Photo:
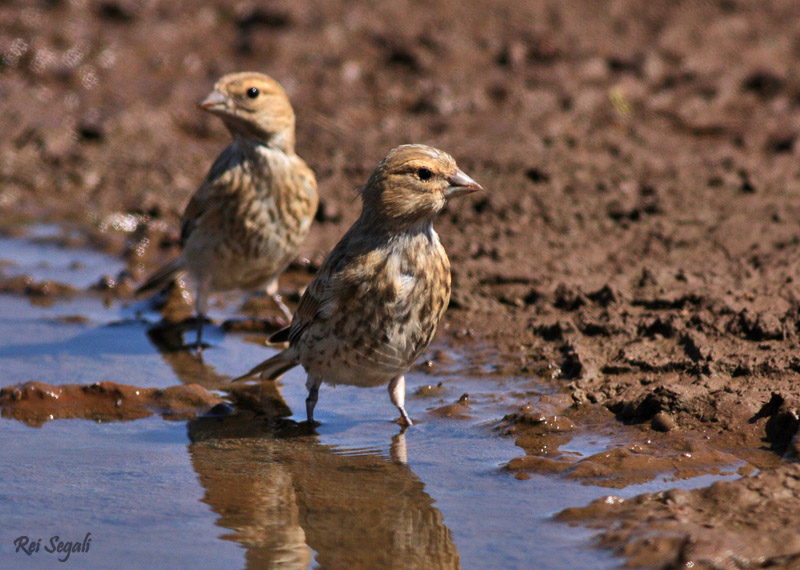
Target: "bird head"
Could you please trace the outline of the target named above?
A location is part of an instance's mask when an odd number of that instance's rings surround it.
[[[255,72],[242,72],[225,75],[217,81],[211,93],[199,104],[200,108],[220,117],[233,135],[255,140],[294,152],[294,136],[295,116],[287,95],[279,83],[266,75]]]
[[[447,153],[425,145],[409,144],[394,148],[374,170],[362,192],[364,210],[362,217],[374,216],[376,223],[398,226],[409,226],[421,221],[430,220],[443,209],[450,199],[482,190],[481,186],[457,167],[455,160]]]

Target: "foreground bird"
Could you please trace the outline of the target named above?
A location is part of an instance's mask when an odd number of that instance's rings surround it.
[[[182,252],[179,257],[156,272],[138,289],[136,293],[161,288],[187,271],[197,282],[196,310],[199,323],[197,339],[198,352],[202,349],[202,329],[210,292],[236,289],[253,290],[264,286],[286,317],[290,320],[291,314],[277,294],[277,278],[285,269],[306,237],[316,212],[318,200],[315,176],[303,160],[295,154],[295,116],[286,93],[276,81],[262,73],[245,72],[226,75],[216,83],[212,92],[199,104],[200,108],[219,117],[233,136],[233,141],[217,158],[202,184],[192,197],[183,215],[181,237]]]
[[[448,258],[432,225],[434,217],[444,208],[449,199],[481,190],[481,186],[458,168],[453,158],[444,152],[424,145],[403,145],[392,150],[374,171],[361,193],[363,206],[360,217],[328,256],[302,296],[290,326],[269,339],[274,342],[290,341],[288,348],[257,366],[236,380],[260,373],[263,379],[273,379],[300,363],[308,374],[306,385],[309,392],[306,402],[307,420],[311,423],[321,381],[370,387],[387,383],[392,403],[399,409],[403,424],[413,425],[404,407],[406,371],[431,341],[450,296],[450,267]]]

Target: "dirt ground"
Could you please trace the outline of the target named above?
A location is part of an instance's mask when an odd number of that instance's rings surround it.
[[[702,457],[688,469],[740,462],[744,478],[694,491],[674,491],[627,501],[609,500],[563,513],[563,518],[602,528],[601,542],[640,566],[659,568],[800,568],[800,495],[797,430],[800,423],[800,268],[796,260],[800,236],[800,78],[800,4],[794,0],[576,1],[467,0],[460,2],[238,2],[45,0],[0,4],[0,228],[10,231],[20,222],[48,220],[79,229],[81,238],[127,258],[130,271],[98,285],[123,296],[155,265],[175,254],[179,213],[228,137],[219,121],[195,108],[216,79],[225,72],[251,69],[270,73],[286,87],[298,116],[298,151],[317,173],[322,201],[317,221],[303,252],[313,268],[359,213],[355,190],[390,148],[405,142],[424,142],[447,150],[488,191],[449,207],[436,225],[453,264],[454,289],[444,333],[467,347],[491,345],[497,372],[548,377],[559,389],[550,410],[523,410],[500,425],[528,455],[510,466],[521,476],[537,471],[574,473],[593,481],[635,477],[667,465],[680,471],[679,457]],[[603,420],[631,424],[642,441],[575,465],[552,456],[562,433]],[[311,274],[300,267],[283,288],[301,285]]]

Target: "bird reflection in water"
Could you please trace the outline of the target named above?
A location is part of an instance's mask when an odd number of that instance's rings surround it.
[[[460,569],[459,555],[441,515],[421,482],[408,466],[405,435],[402,431],[392,438],[388,454],[377,450],[345,450],[322,444],[311,426],[288,419],[293,414],[281,396],[278,383],[228,384],[229,377],[221,374],[186,351],[164,342],[164,336],[149,334],[165,360],[184,383],[198,383],[209,389],[225,389],[233,406],[221,406],[222,413],[198,418],[188,422],[189,448],[192,464],[206,493],[203,499],[219,517],[217,525],[230,530],[221,537],[239,543],[246,548],[246,569],[308,569],[314,558],[316,567],[328,569]]]
[[[205,491],[204,501],[219,515],[217,525],[232,530],[222,537],[241,543],[246,549],[246,569],[307,569],[314,557],[319,568],[366,569],[460,569],[459,555],[441,514],[434,506],[422,483],[406,464],[405,434],[400,432],[392,440],[389,456],[376,450],[343,450],[322,444],[306,424],[298,424],[273,412],[282,409],[280,402],[267,402],[271,398],[281,399],[276,392],[260,399],[268,413],[252,409],[241,409],[234,414],[221,417],[204,417],[189,422],[190,453],[193,466]]]

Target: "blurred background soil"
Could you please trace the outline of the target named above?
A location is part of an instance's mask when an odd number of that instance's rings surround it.
[[[125,257],[129,270],[103,284],[125,298],[146,273],[175,254],[181,210],[230,136],[218,121],[195,107],[222,73],[253,69],[272,75],[286,87],[298,116],[298,152],[317,173],[322,204],[303,254],[313,268],[359,214],[356,190],[392,146],[419,141],[448,150],[487,192],[451,205],[436,225],[453,264],[454,290],[445,325],[453,339],[468,347],[483,341],[496,347],[498,367],[506,374],[545,375],[558,385],[576,419],[588,411],[608,413],[642,431],[644,439],[683,432],[739,457],[766,450],[776,461],[752,461],[758,475],[680,496],[680,509],[663,497],[643,498],[634,510],[609,501],[569,516],[610,530],[624,520],[639,533],[606,530],[602,541],[643,566],[732,568],[744,559],[752,568],[796,565],[800,546],[770,528],[800,528],[800,487],[796,468],[800,361],[800,265],[800,143],[800,4],[794,0],[576,1],[467,0],[460,2],[394,2],[320,1],[230,2],[50,0],[0,3],[0,229],[10,233],[22,223],[48,221],[79,231],[70,237]],[[730,505],[746,511],[758,540],[748,539]],[[300,269],[283,286],[301,287],[311,274]],[[779,502],[784,508],[758,508],[759,497]],[[655,513],[683,524],[657,526]]]

